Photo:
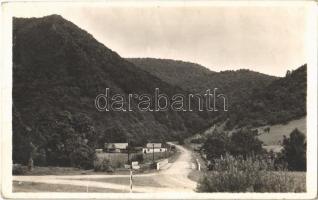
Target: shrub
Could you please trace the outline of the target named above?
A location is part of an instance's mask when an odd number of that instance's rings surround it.
[[[110,160],[106,158],[102,158],[100,159],[96,159],[94,162],[94,171],[105,172],[113,172],[113,169],[112,169]]]
[[[42,148],[40,149],[39,149],[35,152],[34,159],[34,164],[38,166],[45,166],[47,165],[46,158],[46,153],[44,149]]]
[[[12,174],[15,175],[21,175],[26,173],[26,171],[22,165],[20,164],[13,164],[12,169]]]
[[[184,142],[184,138],[179,137],[178,140],[178,144],[180,145],[184,145],[185,143]]]
[[[191,139],[191,141],[189,142],[196,144],[200,144],[205,142],[205,139],[201,137],[202,138],[195,138]]]
[[[298,192],[300,191],[299,187],[296,187],[295,181],[293,177],[289,175],[287,171],[274,171],[274,164],[272,160],[258,159],[249,157],[245,159],[241,157],[235,157],[227,155],[223,158],[215,160],[215,165],[214,167],[215,171],[210,172],[203,177],[199,182],[197,189],[200,192]]]
[[[132,161],[138,161],[138,163],[142,163],[144,159],[143,156],[143,154],[133,154],[131,160]]]

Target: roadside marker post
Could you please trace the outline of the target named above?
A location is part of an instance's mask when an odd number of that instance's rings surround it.
[[[201,171],[201,167],[198,159],[196,159],[197,164],[198,168],[198,171]]]

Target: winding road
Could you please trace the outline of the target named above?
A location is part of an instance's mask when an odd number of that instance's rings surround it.
[[[175,145],[180,152],[180,154],[176,161],[165,166],[164,168],[157,172],[146,174],[137,174],[132,177],[138,179],[142,184],[143,177],[148,178],[148,183],[143,184],[138,186],[133,184],[133,192],[151,193],[158,192],[162,193],[167,192],[195,192],[196,183],[188,178],[188,176],[191,171],[191,152],[185,148],[179,145]],[[130,191],[129,185],[126,184],[112,183],[113,181],[106,182],[108,178],[110,180],[127,178],[129,181],[129,175],[60,175],[47,175],[45,176],[13,176],[13,181],[38,183],[55,184],[69,185],[78,186],[83,186],[97,188],[113,189],[123,191]],[[156,185],[152,186],[151,181],[160,184],[160,186]]]

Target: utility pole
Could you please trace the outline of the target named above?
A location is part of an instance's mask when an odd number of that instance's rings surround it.
[[[154,143],[152,144],[153,148],[153,164],[154,162]]]
[[[128,165],[130,162],[130,141],[128,139],[127,153],[128,151]]]
[[[130,169],[130,193],[132,193],[133,182],[133,178],[132,175],[133,177],[132,169]],[[132,165],[131,166],[132,168]]]

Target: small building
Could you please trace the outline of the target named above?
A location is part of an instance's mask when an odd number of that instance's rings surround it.
[[[103,149],[95,149],[95,153],[103,153]]]
[[[105,146],[104,147],[106,152],[111,152],[118,153],[127,151],[128,145],[128,143],[105,143]]]
[[[161,148],[162,146],[162,144],[160,143],[147,143],[146,146],[146,148]]]
[[[283,147],[284,146],[278,145],[263,145],[262,147],[268,152],[272,151],[274,153],[280,153],[282,151]]]
[[[167,150],[167,148],[162,147],[162,144],[160,143],[147,143],[145,148],[142,149],[142,151],[144,154],[153,153],[153,152],[155,153],[166,152]]]

